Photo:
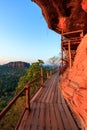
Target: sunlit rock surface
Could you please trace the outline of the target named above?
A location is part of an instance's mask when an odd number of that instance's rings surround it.
[[[82,0],[82,1],[81,5],[83,10],[86,12],[87,12],[87,0]]]
[[[87,0],[31,0],[37,3],[40,7],[42,9],[42,13],[45,18],[47,23],[48,23],[49,28],[59,33],[61,33],[61,31],[66,32],[70,31],[83,29],[85,33],[86,31],[87,33]]]
[[[66,72],[63,76],[62,82],[61,85],[61,89],[63,93],[64,96],[68,102],[70,106],[76,114],[76,115],[80,121],[82,125],[82,127],[86,130],[87,130],[87,33],[84,37],[77,50],[77,53],[75,58],[73,67],[72,68],[68,73]]]
[[[75,113],[77,117],[81,124],[81,126],[80,126],[82,130],[84,129],[87,130],[87,36],[86,34],[78,48],[77,52],[72,69],[65,73],[62,78],[61,89],[65,98],[72,109]],[[83,29],[85,35],[87,32],[87,0],[31,0],[33,1],[39,5],[42,11],[42,13],[47,23],[49,28],[60,34],[63,32],[67,32],[72,31],[79,30]]]

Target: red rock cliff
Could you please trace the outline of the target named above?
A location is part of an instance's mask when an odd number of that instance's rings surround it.
[[[65,32],[74,30],[83,29],[87,32],[87,0],[31,0],[37,3],[41,8],[42,9],[42,13],[48,24],[49,28],[50,28],[55,31],[59,33],[61,33],[61,29],[62,30]]]
[[[68,71],[70,72],[65,72],[65,74],[63,76],[61,87],[63,94],[66,99],[73,110],[77,116],[80,121],[82,126],[81,127],[85,129],[86,130],[87,130],[87,33],[82,40],[82,41],[79,46],[77,50],[77,52],[74,62],[73,66],[71,70]]]
[[[64,74],[62,80],[61,87],[63,94],[67,101],[70,106],[73,110],[77,116],[81,123],[81,129],[87,130],[87,35],[85,35],[83,39],[77,50],[77,53],[74,62],[73,67],[69,71]],[[78,30],[83,29],[85,34],[87,33],[87,0],[32,0],[35,2],[41,7],[43,15],[45,18],[49,28],[61,34],[62,31],[65,32]]]

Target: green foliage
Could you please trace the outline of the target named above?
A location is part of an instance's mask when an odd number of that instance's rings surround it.
[[[60,61],[61,57],[61,55],[57,56],[53,56],[52,58],[50,58],[48,62],[53,65],[58,65]]]
[[[37,78],[37,76],[40,76],[40,72],[41,64],[40,62],[35,62],[37,63],[33,63],[29,69],[28,68],[27,75],[30,81],[33,79]]]
[[[0,122],[0,130],[14,130],[21,115],[25,107],[25,97],[22,96],[22,97],[17,100],[15,104],[14,104],[10,110],[4,117]]]
[[[4,66],[0,66],[0,111],[5,107],[12,98],[14,96],[17,85],[20,77],[26,74],[26,69],[24,68],[13,68]]]
[[[24,93],[17,101],[11,109],[6,115],[5,118],[3,118],[0,122],[0,130],[14,130],[20,116],[23,111],[23,110],[25,106],[25,100]],[[20,77],[19,75],[19,79],[20,78],[18,83],[18,87],[12,87],[15,88],[16,88],[16,93],[17,93],[24,87],[27,82],[31,81],[36,78],[39,77],[41,72],[40,71],[41,67],[43,63],[43,61],[42,60],[38,60],[38,62],[33,63],[27,71],[23,74],[25,76]],[[4,100],[6,96],[9,99],[14,95],[15,89],[13,89],[13,91],[9,91],[13,88],[7,87],[8,88],[8,91],[5,90],[7,90],[7,89],[2,89],[3,93],[5,96],[3,96],[3,98]],[[38,82],[35,83],[31,85],[30,94],[33,95],[39,87],[40,85],[40,80],[39,78]],[[42,68],[44,69],[44,78],[45,76],[46,78],[46,73],[48,70],[49,72],[51,68],[46,66],[47,67]],[[7,102],[4,101],[0,107],[1,110],[4,106],[5,106]],[[8,81],[7,84],[10,81],[10,82],[9,85],[10,85],[10,87],[13,82],[12,83],[10,80],[10,76],[7,81]],[[3,80],[1,77],[0,80],[1,84],[3,81]],[[43,79],[45,80],[47,78]],[[8,92],[9,92],[9,96],[8,93]],[[22,73],[22,70],[21,71]]]
[[[33,63],[28,70],[24,72],[26,73],[23,73],[22,77],[17,75],[17,72],[10,73],[9,71],[9,74],[6,76],[8,77],[4,76],[8,79],[6,79],[7,83],[4,85],[6,85],[4,89],[3,90],[3,84],[1,88],[2,88],[1,90],[3,93],[2,97],[0,98],[3,99],[2,101],[2,105],[0,107],[1,111],[3,107],[6,106],[7,102],[8,104],[7,100],[6,102],[4,101],[3,103],[3,100],[7,97],[10,100],[13,96],[15,92],[15,88],[16,89],[16,93],[18,93],[24,86],[27,82],[31,81],[39,76],[40,76],[40,69],[43,63],[43,61],[42,60],[38,60],[38,62]],[[11,109],[1,121],[0,124],[0,130],[14,130],[15,127],[21,114],[22,113],[25,106],[25,102],[24,95],[22,95],[14,105]],[[30,92],[32,96],[38,88],[40,83],[40,78],[39,81],[31,85],[31,87]],[[16,76],[18,76],[15,81],[17,83],[18,81],[18,87],[16,87],[15,86],[10,88],[10,85],[11,87],[13,83],[14,84],[15,75]],[[0,79],[0,83],[3,83],[3,79],[1,77]],[[15,73],[16,73],[16,75],[12,74]],[[13,79],[11,80],[10,78],[11,78]],[[17,86],[17,84],[15,85]],[[8,94],[9,92],[9,96]],[[22,70],[21,71],[22,73]]]
[[[0,110],[1,112],[3,108],[7,105],[7,101],[2,100],[0,103]]]
[[[21,77],[19,80],[17,89],[15,90],[18,92],[24,87],[27,82],[31,81],[36,78],[40,76],[40,69],[42,65],[44,62],[42,60],[38,60],[38,62],[32,63],[32,64],[28,70],[27,71],[26,75]]]

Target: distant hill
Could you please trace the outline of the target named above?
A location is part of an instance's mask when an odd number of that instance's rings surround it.
[[[16,88],[18,84],[19,78],[22,76],[26,75],[27,69],[29,68],[30,64],[25,62],[17,61],[19,62],[11,62],[7,64],[1,65],[0,66],[0,111],[5,107],[12,98],[13,96],[14,98]]]
[[[30,67],[30,63],[22,62],[23,61],[18,61],[16,62],[10,62],[6,64],[2,65],[3,66],[13,68],[29,68]]]

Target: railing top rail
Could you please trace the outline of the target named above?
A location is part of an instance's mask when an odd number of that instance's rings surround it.
[[[13,104],[14,106],[14,104],[17,100],[23,93],[26,89],[27,88],[29,88],[31,84],[32,84],[42,77],[43,76],[40,76],[38,77],[33,80],[28,82],[20,92],[14,97],[11,101],[0,113],[0,121],[9,110],[12,106]]]
[[[8,112],[11,107],[21,95],[25,90],[25,88],[24,88],[12,99],[14,100],[10,100],[12,101],[0,112],[0,118],[1,120],[3,116]]]
[[[25,87],[14,97],[11,101],[0,113],[0,118],[1,120],[3,116],[8,112],[12,105],[14,105],[14,104],[17,100],[22,94],[25,90],[26,88],[26,84]],[[40,77],[36,78],[33,80],[27,83],[27,85],[29,85],[37,81]]]
[[[38,77],[33,80],[28,82],[27,85],[29,85],[35,82],[39,79],[40,79],[41,76]]]

